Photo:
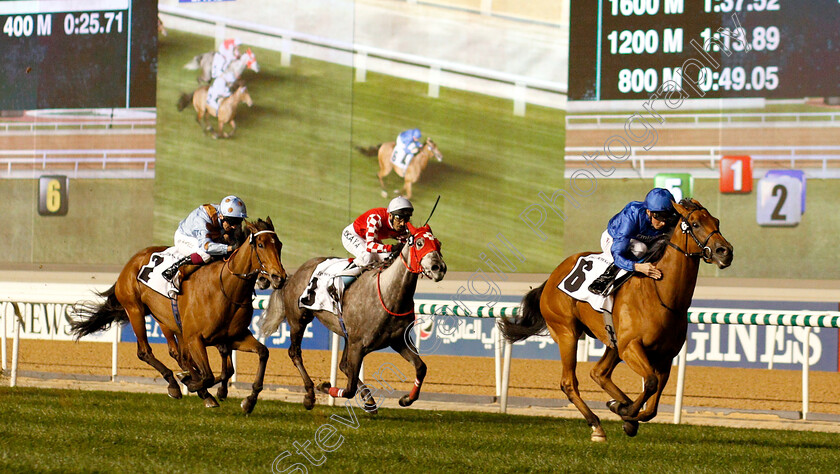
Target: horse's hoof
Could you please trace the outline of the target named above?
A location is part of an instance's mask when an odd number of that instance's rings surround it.
[[[610,399],[606,404],[607,408],[614,413],[620,416],[619,411],[621,407],[621,403],[614,399]]]
[[[375,403],[369,404],[366,403],[364,406],[364,410],[369,414],[372,415],[376,415],[378,412],[378,407]]]
[[[316,389],[321,392],[324,393],[328,394],[331,387],[331,384],[328,382],[323,382],[317,386]]]
[[[592,427],[591,440],[593,442],[606,442],[606,435],[601,425],[596,427]]]
[[[181,389],[179,386],[169,386],[168,389],[168,394],[171,398],[176,399],[180,399],[182,398],[182,394]]]
[[[639,427],[639,423],[637,422],[625,421],[623,425],[623,429],[627,436],[632,437],[636,436]]]
[[[252,399],[251,397],[246,397],[241,403],[241,407],[243,411],[246,415],[250,414],[253,410],[256,403],[256,399]]]
[[[388,197],[388,193],[384,190],[383,189],[380,193],[380,194],[382,198],[386,198]]]
[[[303,404],[306,410],[312,410],[315,404],[315,401],[314,394],[311,398],[307,396],[303,399]]]
[[[398,402],[401,407],[406,407],[410,406],[413,402],[408,394],[405,395],[399,399],[399,402]]]
[[[204,406],[207,408],[217,408],[220,406],[216,399],[210,395],[208,395],[208,397],[204,399]]]

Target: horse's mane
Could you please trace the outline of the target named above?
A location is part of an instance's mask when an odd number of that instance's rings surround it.
[[[254,227],[257,232],[265,230],[274,230],[273,224],[269,221],[265,221],[260,218],[255,221],[245,221],[245,225],[237,227],[231,232],[225,234],[225,241],[229,244],[233,244],[240,245],[244,244],[251,234],[249,225]]]
[[[661,259],[674,232],[678,226],[679,219],[676,219],[672,222],[668,222],[662,235],[651,243],[648,252],[648,257],[646,261],[652,262],[656,262]],[[684,207],[689,211],[694,211],[703,209],[702,205],[694,201],[683,197],[679,204]]]

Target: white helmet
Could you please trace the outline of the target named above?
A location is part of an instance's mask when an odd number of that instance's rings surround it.
[[[410,217],[413,213],[414,208],[410,201],[404,197],[400,196],[391,200],[387,208],[387,213],[394,215],[394,214],[399,215],[406,216]]]
[[[247,218],[246,206],[242,200],[236,196],[230,195],[223,199],[220,204],[220,214],[225,217],[242,218]]]

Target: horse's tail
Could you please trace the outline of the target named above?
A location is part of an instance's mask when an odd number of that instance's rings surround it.
[[[275,290],[270,295],[268,305],[263,314],[263,320],[261,324],[261,328],[262,334],[267,336],[272,334],[277,331],[280,326],[286,319],[286,315],[285,306],[283,300],[282,290]]]
[[[189,105],[193,102],[192,101],[194,93],[189,94],[183,93],[179,99],[177,106],[179,112],[183,110]]]
[[[191,70],[198,70],[200,67],[200,62],[203,55],[197,55],[189,62],[183,66],[184,69]]]
[[[115,295],[115,285],[103,292],[95,292],[98,296],[107,298],[104,302],[99,304],[88,302],[76,304],[72,307],[76,317],[72,317],[70,322],[71,332],[75,335],[77,340],[82,337],[108,328],[113,322],[123,322],[128,320],[127,315],[122,305],[117,299]]]
[[[378,151],[382,145],[381,143],[374,146],[367,147],[355,146],[355,149],[364,155],[367,156],[373,157],[378,155]]]
[[[514,343],[545,331],[547,327],[545,320],[540,310],[540,300],[546,283],[545,283],[527,293],[523,299],[521,306],[521,316],[515,320],[503,318],[498,322],[499,329],[507,341]]]

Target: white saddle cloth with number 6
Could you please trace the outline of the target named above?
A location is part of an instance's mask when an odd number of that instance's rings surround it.
[[[594,294],[589,291],[589,286],[600,276],[604,273],[612,261],[605,258],[603,253],[598,253],[580,257],[574,265],[572,271],[558,284],[558,289],[575,299],[589,303],[596,311],[601,312],[605,311],[612,312],[613,300],[612,294],[606,297]],[[620,270],[616,278],[618,278],[627,273],[627,270]]]

